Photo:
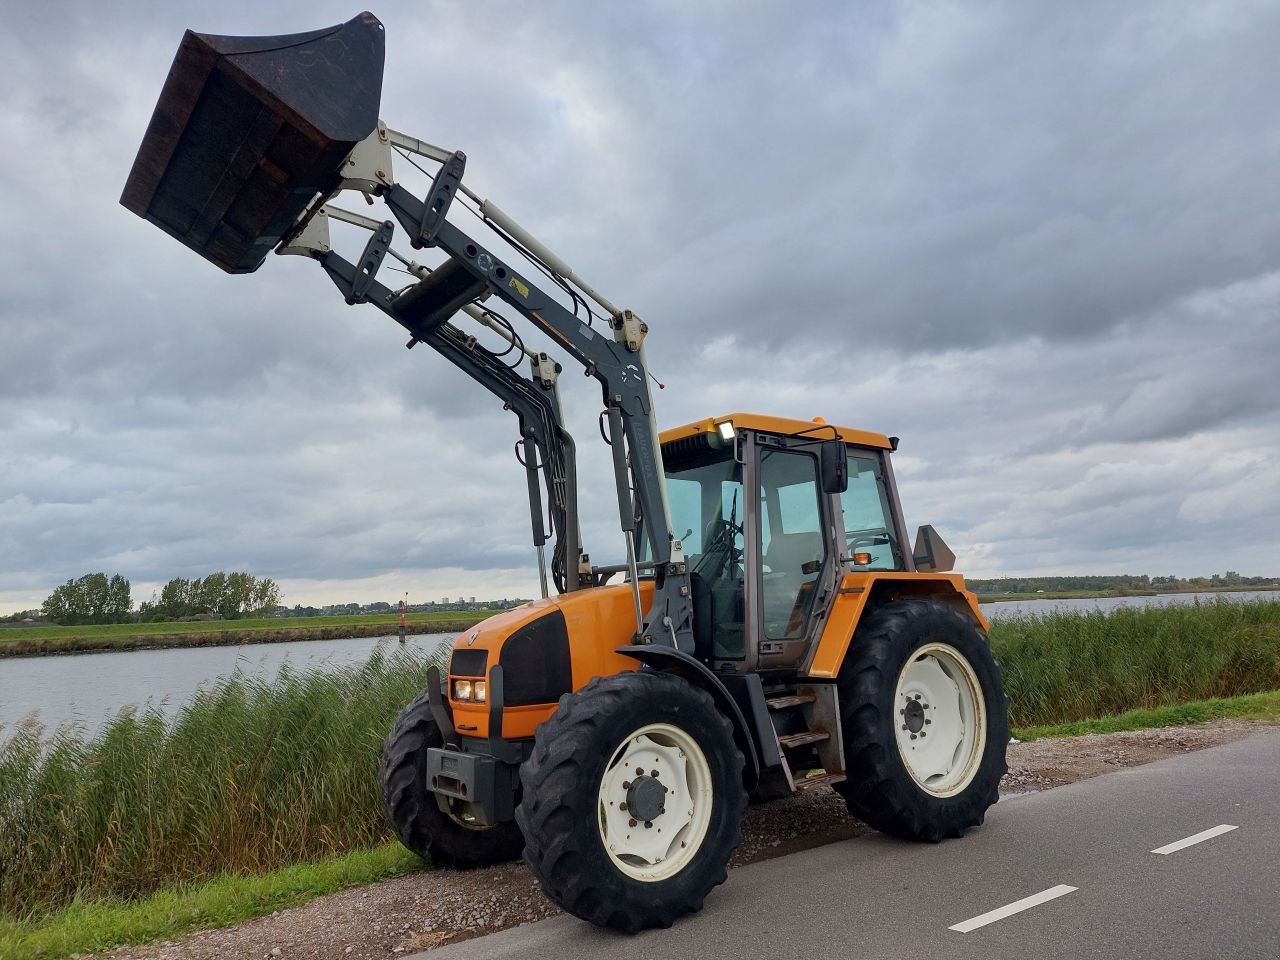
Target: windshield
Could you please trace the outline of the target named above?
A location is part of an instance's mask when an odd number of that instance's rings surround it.
[[[698,559],[710,549],[718,549],[733,540],[740,555],[742,519],[745,507],[741,487],[741,465],[733,459],[731,450],[709,452],[692,460],[677,460],[666,466],[667,489],[674,535],[682,541],[684,552],[691,570],[697,569]],[[736,528],[736,534],[728,536],[729,527]]]

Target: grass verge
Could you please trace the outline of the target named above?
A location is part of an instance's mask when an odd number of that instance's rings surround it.
[[[1117,715],[1055,725],[1020,727],[1014,728],[1014,736],[1023,741],[1094,734],[1103,734],[1162,727],[1192,725],[1220,719],[1241,719],[1280,722],[1280,690],[1228,698],[1215,698],[1172,706],[1131,710]]]
[[[299,864],[258,875],[224,875],[202,883],[172,886],[139,900],[77,901],[51,916],[23,923],[0,919],[0,960],[59,960],[74,954],[105,951],[119,945],[173,938],[194,930],[229,926],[344,889],[410,873],[422,868],[422,861],[395,842],[314,863]]]

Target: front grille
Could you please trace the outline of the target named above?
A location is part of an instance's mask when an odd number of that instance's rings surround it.
[[[463,677],[485,677],[487,670],[487,650],[481,649],[458,649],[453,652],[449,670],[451,675]]]

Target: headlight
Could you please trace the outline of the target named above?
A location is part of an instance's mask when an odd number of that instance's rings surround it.
[[[454,683],[454,699],[462,701],[471,701],[473,696],[473,682],[470,680],[456,680]]]
[[[476,702],[486,702],[487,694],[487,683],[483,680],[478,680],[474,682],[474,698]]]

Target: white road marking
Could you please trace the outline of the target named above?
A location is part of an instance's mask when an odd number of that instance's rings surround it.
[[[1235,825],[1222,824],[1185,838],[1165,845],[1149,851],[1154,854],[1168,855],[1188,847],[1238,829]]]
[[[952,926],[947,929],[963,933],[967,933],[992,923],[1076,891],[1077,887],[1066,885],[1058,885]]]

